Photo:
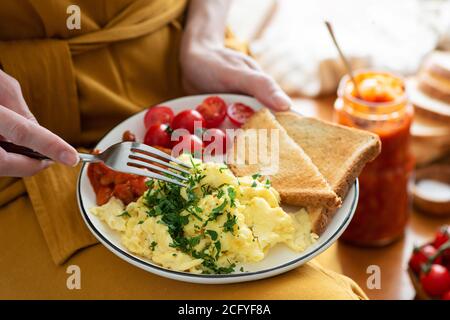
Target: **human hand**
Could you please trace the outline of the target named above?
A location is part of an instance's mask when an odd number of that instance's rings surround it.
[[[180,61],[183,74],[183,85],[189,93],[227,93],[234,92],[246,94],[253,96],[267,106],[275,110],[287,110],[291,105],[291,101],[271,77],[264,73],[255,61],[243,53],[224,47],[224,37],[228,13],[231,1],[227,0],[213,0],[209,1],[197,0],[191,0],[190,3],[188,16],[182,40],[180,55]]]
[[[190,93],[211,93],[213,92],[222,93],[234,92],[246,94],[253,96],[269,108],[278,111],[290,109],[291,104],[291,100],[282,90],[272,78],[262,71],[254,59],[240,52],[224,47],[222,43],[206,42],[199,41],[199,39],[184,39],[182,47],[180,59],[183,73],[183,87]]]
[[[77,151],[62,139],[45,128],[39,125],[32,113],[30,111],[23,97],[20,86],[17,80],[0,70],[0,140],[5,140],[23,146],[30,148],[54,160],[70,166],[76,165],[78,161]],[[7,152],[0,147],[0,176],[14,176],[19,177],[30,176],[47,167],[51,164],[51,161],[40,161],[21,155]]]

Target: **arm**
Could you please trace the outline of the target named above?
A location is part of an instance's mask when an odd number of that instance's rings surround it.
[[[56,161],[73,166],[78,162],[78,156],[76,150],[59,137],[39,125],[27,106],[22,94],[19,83],[12,77],[0,70],[0,140],[6,140],[22,146],[28,147],[47,156]],[[51,162],[37,160],[13,153],[8,153],[0,147],[0,176],[17,176],[19,177],[32,175],[48,166]]]
[[[275,110],[284,110],[290,107],[291,101],[271,77],[264,73],[255,61],[250,57],[242,53],[224,47],[224,36],[226,25],[226,20],[231,1],[227,0],[191,0],[186,27],[183,37],[180,58],[183,74],[183,84],[186,90],[192,93],[219,92],[238,92],[253,96],[269,107]]]

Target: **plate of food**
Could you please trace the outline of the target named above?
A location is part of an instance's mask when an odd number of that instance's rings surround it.
[[[244,282],[273,276],[288,271],[305,263],[325,250],[338,239],[352,219],[358,200],[358,175],[366,163],[375,158],[380,151],[380,142],[377,136],[371,133],[305,117],[291,111],[273,113],[252,97],[230,94],[187,96],[165,102],[134,115],[113,128],[97,145],[95,150],[104,150],[114,144],[125,140],[142,142],[176,157],[190,168],[184,175],[188,181],[184,186],[113,171],[101,163],[83,165],[78,178],[77,195],[81,215],[93,235],[107,248],[122,259],[142,269],[161,276],[182,281],[207,284]],[[257,153],[253,159],[248,148]],[[238,149],[240,140],[244,149]]]

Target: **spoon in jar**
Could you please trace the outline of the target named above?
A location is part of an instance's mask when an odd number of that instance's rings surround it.
[[[337,41],[331,24],[329,21],[325,21],[325,24],[331,37],[336,48],[342,61],[353,84],[355,89],[356,97],[359,98],[361,97],[356,80],[355,80],[353,71],[351,66],[347,59],[343,53]]]

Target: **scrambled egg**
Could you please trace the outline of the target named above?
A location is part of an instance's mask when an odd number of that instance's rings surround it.
[[[281,242],[296,251],[303,251],[318,238],[311,231],[311,224],[305,208],[294,214],[288,214],[279,206],[280,200],[278,192],[270,186],[270,181],[257,175],[237,178],[224,164],[212,163],[203,163],[186,155],[181,155],[180,160],[193,165],[192,174],[189,178],[188,186],[184,188],[154,180],[148,181],[149,189],[141,198],[125,207],[121,201],[113,197],[105,205],[92,208],[91,212],[107,223],[109,227],[121,233],[121,241],[130,252],[150,259],[155,263],[173,270],[197,273],[232,273],[237,263],[261,261],[272,247]]]

